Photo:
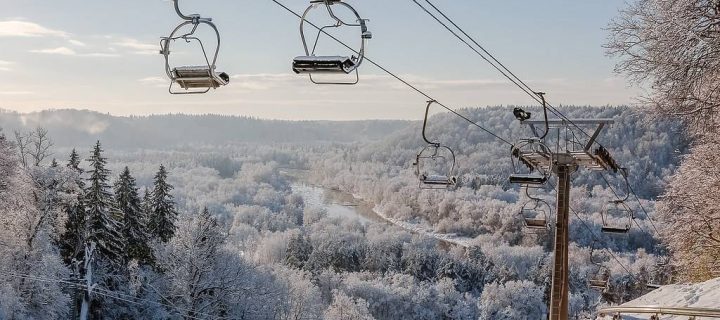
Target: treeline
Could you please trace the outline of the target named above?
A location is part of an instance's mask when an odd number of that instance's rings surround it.
[[[0,109],[0,126],[8,131],[30,129],[40,126],[50,131],[63,148],[90,144],[99,139],[116,150],[139,149],[175,149],[187,146],[222,145],[242,143],[314,143],[351,142],[376,140],[409,125],[410,121],[387,120],[345,121],[341,122],[325,121],[294,121],[266,120],[249,117],[220,115],[192,115],[176,114],[122,117],[85,110],[51,110],[29,113],[19,113]]]

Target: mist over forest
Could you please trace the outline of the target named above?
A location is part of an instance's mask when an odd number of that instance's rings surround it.
[[[51,110],[29,113],[21,113],[0,109],[0,126],[7,132],[23,128],[32,128],[40,126],[52,132],[57,146],[66,147],[89,145],[98,140],[116,148],[126,149],[141,148],[167,149],[181,146],[198,145],[196,146],[210,145],[217,146],[229,143],[251,142],[258,143],[275,142],[292,143],[315,142],[355,142],[379,139],[409,125],[410,121],[389,120],[345,121],[341,122],[323,121],[300,121],[266,120],[240,116],[208,115],[186,115],[182,114],[122,117],[99,113],[94,111],[69,109]]]

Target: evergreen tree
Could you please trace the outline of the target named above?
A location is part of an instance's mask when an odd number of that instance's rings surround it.
[[[286,250],[286,264],[291,267],[299,269],[302,269],[309,258],[313,250],[312,245],[310,241],[307,237],[299,233],[297,233],[292,235],[288,242],[288,246]]]
[[[173,188],[167,181],[167,171],[162,164],[154,178],[154,188],[151,197],[151,202],[150,229],[153,236],[164,242],[168,242],[174,235],[175,231],[175,224],[177,220],[177,213],[172,195],[169,193]]]
[[[145,217],[147,219],[146,223],[146,229],[151,237],[152,237],[152,229],[150,226],[151,222],[152,210],[152,198],[150,190],[146,187],[144,190],[144,193],[142,203],[142,210]]]
[[[149,237],[146,227],[147,221],[146,211],[144,211],[139,197],[135,179],[131,174],[128,167],[125,167],[115,184],[115,199],[118,209],[123,213],[123,225],[122,232],[126,247],[125,251],[126,255],[127,261],[134,259],[144,264],[150,263],[151,253],[148,243]]]
[[[80,158],[75,149],[73,149],[66,167],[71,170],[75,175],[75,182],[76,186],[75,195],[75,202],[65,205],[63,209],[67,217],[65,224],[65,232],[61,235],[59,246],[62,257],[66,264],[70,265],[74,260],[77,262],[82,261],[84,253],[83,249],[85,238],[85,202],[83,190],[85,189],[85,184],[82,178],[83,171],[80,167]]]
[[[124,245],[122,235],[122,212],[117,208],[108,182],[109,170],[105,168],[106,160],[102,155],[102,149],[99,141],[98,141],[89,160],[91,168],[89,172],[88,185],[85,193],[86,211],[87,241],[96,244],[97,257],[103,262],[109,263],[116,266],[124,264],[123,258]]]

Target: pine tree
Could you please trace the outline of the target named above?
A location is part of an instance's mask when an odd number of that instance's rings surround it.
[[[122,213],[117,208],[108,182],[109,170],[105,168],[106,163],[106,159],[102,157],[102,149],[99,141],[98,141],[89,160],[91,167],[89,172],[88,185],[85,194],[86,212],[87,241],[96,244],[97,256],[101,261],[117,266],[124,264],[123,258],[124,245],[122,235]]]
[[[151,258],[151,252],[148,245],[149,237],[146,226],[147,220],[146,211],[144,211],[139,197],[135,179],[131,174],[128,167],[125,167],[115,184],[115,199],[118,209],[123,213],[123,225],[122,232],[126,247],[125,253],[127,261],[134,259],[144,264],[150,263]]]
[[[153,236],[164,242],[168,242],[174,235],[175,231],[175,224],[177,220],[177,213],[172,195],[169,193],[173,188],[167,181],[167,171],[162,164],[154,179],[154,188],[151,197],[151,204],[150,229]]]
[[[144,190],[144,193],[142,203],[142,210],[147,220],[146,229],[149,233],[149,236],[153,237],[152,236],[152,228],[150,227],[152,212],[152,199],[151,192],[147,186]]]
[[[66,167],[75,172],[76,198],[74,203],[66,205],[63,209],[67,217],[65,224],[65,232],[61,235],[59,245],[62,257],[66,264],[70,265],[74,260],[77,262],[82,261],[84,253],[85,229],[85,203],[84,194],[85,184],[82,178],[83,171],[80,167],[80,158],[75,149],[73,149]]]

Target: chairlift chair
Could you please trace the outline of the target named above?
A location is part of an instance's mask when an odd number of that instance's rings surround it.
[[[366,24],[367,20],[361,18],[357,11],[351,6],[341,0],[311,0],[310,5],[305,11],[302,17],[300,27],[301,38],[305,52],[305,55],[294,57],[292,65],[293,71],[298,74],[308,74],[311,81],[316,84],[329,84],[352,85],[359,83],[358,67],[362,64],[365,54],[365,47],[367,40],[372,39],[372,34],[368,29]],[[316,51],[320,36],[324,33],[326,28],[339,28],[343,26],[352,27],[359,27],[361,32],[361,41],[360,48],[356,52],[359,56],[325,55],[316,55]],[[335,23],[321,27],[318,31],[312,49],[309,48],[304,29],[307,17],[310,11],[320,6],[324,6]],[[348,82],[328,81],[318,81],[313,78],[313,74],[349,74],[355,72],[355,80]],[[337,5],[344,7],[351,11],[357,19],[355,23],[349,23],[344,21],[335,14],[332,7]]]
[[[164,56],[166,73],[171,81],[168,91],[172,94],[202,94],[226,85],[230,82],[230,76],[224,72],[216,72],[216,65],[220,47],[220,35],[217,26],[213,23],[211,18],[204,18],[197,14],[187,15],[183,14],[179,8],[178,0],[173,0],[176,12],[180,18],[185,20],[172,31],[168,37],[161,38],[160,44],[161,48],[160,53]],[[199,65],[183,66],[171,67],[170,61],[171,45],[174,41],[183,39],[186,43],[197,42],[199,45],[204,57],[204,63]],[[215,32],[217,39],[217,44],[212,59],[209,59],[207,52],[203,43],[199,38],[194,35],[198,28],[202,24],[207,25]],[[181,35],[177,35],[180,30],[187,26],[192,26],[191,31]],[[175,90],[175,84],[185,90]]]
[[[631,225],[634,218],[634,215],[632,211],[627,205],[624,200],[614,200],[609,202],[604,211],[606,211],[602,215],[602,220],[603,224],[600,230],[604,233],[619,234],[623,234],[628,233],[631,228]],[[618,225],[612,224],[609,220],[612,216],[616,217],[621,216],[627,216],[628,218],[625,224]]]
[[[549,178],[549,165],[547,169],[542,167],[543,163],[552,164],[552,151],[538,138],[521,139],[517,144],[512,146],[511,158],[513,166],[515,172],[509,176],[509,182],[513,184],[519,184],[525,187],[538,187],[546,184]],[[529,172],[521,173],[515,160],[516,159],[531,171]]]
[[[589,280],[589,284],[590,288],[599,290],[604,291],[608,289],[609,285],[609,268],[602,265],[601,261],[598,261],[593,258],[597,241],[596,240],[591,244],[590,257],[590,262],[597,267],[597,271]]]
[[[619,171],[623,177],[626,185],[626,192],[624,198],[612,200],[607,204],[603,214],[601,214],[603,224],[600,230],[604,233],[617,234],[627,234],[631,228],[632,223],[634,219],[634,212],[626,203],[629,197],[630,188],[629,187],[629,183],[627,177],[627,170],[622,167]],[[624,225],[614,225],[610,223],[610,217],[622,217],[627,215],[628,219]]]
[[[668,284],[668,280],[672,282],[671,275],[669,279],[664,277],[658,277],[658,275],[663,275],[663,269],[670,264],[670,255],[666,253],[666,255],[656,262],[656,267],[651,274],[653,275],[652,279],[645,284],[648,289],[657,289],[664,285],[664,284]]]
[[[534,197],[529,194],[529,188],[525,187],[526,194],[530,200],[524,204],[520,211],[522,217],[526,228],[533,230],[544,230],[548,229],[549,216],[552,210],[551,206],[545,201],[537,197]]]
[[[457,184],[457,179],[454,175],[455,167],[455,156],[453,150],[446,146],[441,145],[439,142],[434,142],[429,140],[426,135],[426,130],[429,111],[430,106],[437,101],[432,100],[427,103],[422,132],[422,136],[424,140],[428,145],[418,153],[414,164],[419,181],[419,187],[422,189],[448,189]],[[448,167],[439,171],[437,167],[430,164]],[[428,170],[431,166],[432,172]]]

